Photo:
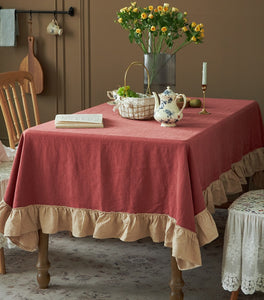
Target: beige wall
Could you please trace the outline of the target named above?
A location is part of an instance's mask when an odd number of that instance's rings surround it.
[[[41,121],[44,122],[53,119],[56,113],[67,113],[75,112],[90,106],[89,87],[90,82],[89,75],[89,66],[88,62],[90,57],[88,44],[89,34],[88,18],[89,8],[89,1],[65,0],[48,0],[44,1],[26,0],[22,1],[16,0],[11,0],[7,1],[0,1],[1,8],[15,8],[19,10],[68,10],[71,5],[75,10],[75,15],[72,17],[68,15],[57,15],[58,22],[63,27],[64,31],[63,36],[59,37],[48,35],[46,31],[46,27],[53,18],[53,14],[32,14],[32,29],[35,40],[35,55],[39,61],[42,67],[44,76],[44,91],[38,97],[38,101]],[[16,47],[0,47],[0,72],[4,72],[12,70],[17,70],[21,61],[27,54],[27,37],[29,33],[28,24],[29,14],[17,14],[19,25],[19,34]],[[0,113],[0,139],[5,140],[7,136],[3,122],[2,116]]]
[[[54,118],[55,114],[59,112],[71,113],[106,101],[106,91],[114,89],[123,83],[124,72],[131,61],[143,61],[143,54],[138,46],[128,42],[128,33],[115,23],[116,11],[125,6],[129,5],[131,1],[117,0],[112,1],[102,0],[48,0],[44,1],[36,0],[0,0],[0,4],[2,8],[57,10],[67,10],[72,5],[76,11],[74,17],[58,15],[58,20],[64,29],[64,35],[60,37],[49,36],[46,32],[46,28],[53,16],[41,14],[33,16],[33,33],[36,41],[35,54],[43,67],[45,84],[44,92],[38,96],[41,120],[43,122]],[[177,74],[176,83],[178,92],[183,92],[189,96],[201,97],[201,73],[203,60],[208,62],[208,97],[224,98],[255,99],[260,105],[264,117],[263,95],[264,67],[263,53],[264,49],[264,40],[262,36],[262,12],[264,8],[264,2],[260,0],[255,0],[254,5],[248,0],[218,1],[202,0],[198,1],[190,0],[168,2],[183,11],[187,11],[189,19],[205,24],[205,44],[189,46],[177,54]],[[27,53],[27,38],[28,32],[27,23],[28,15],[18,14],[20,32],[16,47],[0,48],[0,72],[18,69],[19,63]],[[137,67],[129,72],[128,81],[133,88],[139,91],[143,90],[143,71]],[[6,138],[6,133],[0,115],[0,139]],[[164,2],[139,0],[138,5],[160,4]]]
[[[226,0],[220,1],[202,0],[198,1],[190,0],[183,1],[168,1],[171,5],[175,5],[182,11],[187,11],[189,19],[205,24],[205,42],[201,45],[191,45],[179,52],[176,59],[177,71],[176,79],[177,91],[185,93],[189,96],[201,96],[201,74],[203,61],[208,61],[208,97],[224,98],[255,99],[260,105],[264,117],[264,105],[263,101],[264,93],[264,61],[263,57],[264,49],[264,40],[262,36],[262,12],[264,8],[264,2],[260,0],[254,1],[254,5],[248,0]],[[134,60],[143,60],[142,52],[135,44],[131,45],[128,40],[128,34],[117,24],[113,22],[116,10],[129,4],[129,1],[118,0],[112,1],[98,0],[91,2],[91,20],[92,86],[92,96],[104,100],[105,90],[114,88],[122,83],[124,71],[130,62]],[[135,70],[135,74],[131,74],[131,82],[136,82],[136,88],[142,89],[142,76],[137,75],[139,71]],[[143,5],[163,3],[162,1],[149,1],[137,0],[138,4]]]

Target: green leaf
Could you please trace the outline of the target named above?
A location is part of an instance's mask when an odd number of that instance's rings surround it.
[[[182,21],[183,19],[183,13],[179,12],[177,15],[177,17],[178,21]]]
[[[129,35],[129,39],[130,43],[132,43],[134,39],[134,31],[130,31]]]

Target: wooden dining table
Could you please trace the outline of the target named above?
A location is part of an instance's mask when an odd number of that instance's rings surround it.
[[[164,242],[164,246],[171,248],[171,263],[170,299],[183,299],[181,271],[202,266],[200,247],[216,239],[218,234],[212,215],[215,205],[219,205],[227,201],[226,194],[240,192],[247,177],[264,172],[264,132],[260,109],[256,101],[250,100],[222,99],[208,98],[207,103],[207,110],[212,114],[206,115],[199,114],[200,108],[186,108],[183,113],[183,119],[173,128],[164,128],[154,120],[141,121],[122,118],[107,102],[77,113],[103,114],[104,128],[78,128],[74,129],[56,128],[54,120],[25,130],[19,144],[7,190],[0,204],[0,231],[22,249],[30,251],[39,250],[37,267],[38,271],[37,277],[40,288],[47,288],[49,283],[48,236],[61,231],[70,231],[74,237],[115,238],[128,242],[148,237],[152,238],[153,242]]]

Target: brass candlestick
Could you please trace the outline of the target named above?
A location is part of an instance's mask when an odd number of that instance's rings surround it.
[[[207,87],[207,85],[202,85],[203,97],[203,106],[202,110],[198,113],[203,114],[211,114],[206,110],[205,105],[205,94]]]

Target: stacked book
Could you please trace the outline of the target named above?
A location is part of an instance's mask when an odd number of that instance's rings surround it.
[[[104,127],[103,122],[103,118],[102,114],[57,114],[55,118],[55,124],[56,128],[87,128]]]

